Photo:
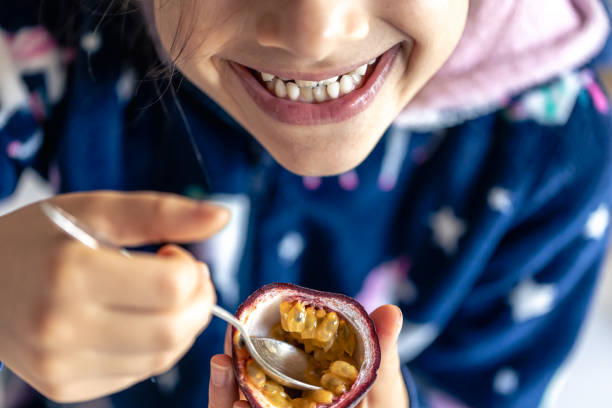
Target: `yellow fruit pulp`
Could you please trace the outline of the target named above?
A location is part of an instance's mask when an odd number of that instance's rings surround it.
[[[269,337],[290,343],[305,350],[310,359],[306,378],[312,383],[324,388],[316,391],[303,391],[301,397],[292,399],[281,385],[268,378],[255,361],[249,360],[246,365],[247,375],[251,383],[263,393],[270,403],[279,408],[314,408],[319,404],[329,404],[336,397],[349,390],[359,374],[355,357],[356,338],[353,328],[336,313],[305,304],[299,301],[283,301],[280,306],[280,322],[270,330]]]

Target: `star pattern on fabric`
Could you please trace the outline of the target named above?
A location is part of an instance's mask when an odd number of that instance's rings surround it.
[[[233,216],[223,229],[214,236],[202,242],[195,244],[190,248],[196,258],[208,264],[211,272],[211,276],[222,302],[229,305],[237,305],[240,294],[240,282],[238,277],[241,259],[246,245],[246,239],[251,211],[251,201],[249,196],[240,194],[207,194],[207,201],[227,208]],[[191,185],[187,191],[195,197],[205,191],[196,185]]]
[[[343,174],[338,177],[338,181],[341,188],[347,191],[353,191],[357,189],[359,185],[359,178],[357,173],[354,169],[350,171]]]
[[[91,32],[84,34],[81,38],[80,44],[83,50],[84,50],[89,54],[93,54],[99,51],[102,45],[102,39],[100,33],[96,32]]]
[[[177,366],[176,366],[166,372],[154,378],[158,388],[162,394],[167,395],[172,394],[175,390],[179,383],[180,379],[180,373]]]
[[[377,183],[380,190],[386,192],[392,191],[397,185],[409,148],[411,137],[410,131],[396,127],[393,127],[386,139],[385,148],[385,153],[381,165],[381,169],[379,174]]]
[[[519,383],[519,376],[516,370],[509,368],[501,368],[495,375],[493,382],[493,388],[496,393],[503,395],[507,395],[511,394],[517,390]]]
[[[466,223],[456,216],[452,208],[445,206],[430,217],[429,225],[433,233],[433,240],[438,246],[442,248],[447,255],[453,255],[456,251],[458,247],[458,242],[465,233],[467,229]]]
[[[395,288],[395,295],[398,301],[407,304],[413,304],[418,298],[418,290],[416,286],[412,280],[408,277],[403,280],[399,282]]]
[[[488,204],[491,209],[499,212],[505,214],[509,214],[513,208],[513,204],[510,195],[509,191],[500,187],[495,187],[490,190],[487,198]]]
[[[544,315],[552,309],[556,296],[557,289],[555,285],[551,284],[544,284],[538,283],[531,279],[527,279],[519,284],[510,294],[509,301],[512,311],[513,319],[517,322],[521,322]]]
[[[307,176],[303,178],[303,184],[306,189],[312,191],[316,190],[320,187],[322,183],[322,178],[318,177]]]
[[[304,239],[302,235],[295,231],[291,231],[284,236],[281,240],[278,245],[278,255],[282,262],[287,265],[294,263],[297,258],[301,255],[304,249],[305,244]]]
[[[378,266],[368,273],[364,280],[360,291],[355,297],[364,307],[369,312],[371,312],[381,305],[388,304],[396,304],[400,302],[406,304],[412,304],[418,299],[418,291],[414,283],[410,278],[409,274],[412,264],[411,258],[405,254],[395,259],[386,262]]]
[[[440,335],[440,329],[435,323],[416,323],[404,320],[400,334],[398,338],[398,350],[401,362],[405,363],[415,358],[432,343]]]
[[[610,213],[608,208],[605,204],[601,204],[589,217],[586,224],[584,230],[584,236],[589,239],[593,239],[597,240],[603,238],[607,229],[609,225],[610,217]]]
[[[122,71],[122,73],[120,77],[116,84],[115,89],[118,97],[120,101],[126,101],[130,99],[133,95],[136,87],[136,81],[137,79],[135,70],[131,68],[127,68]]]

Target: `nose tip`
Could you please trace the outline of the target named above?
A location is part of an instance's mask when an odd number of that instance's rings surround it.
[[[331,54],[339,46],[345,43],[365,38],[369,31],[369,24],[366,14],[350,5],[350,3],[336,2],[330,4],[329,0],[295,0],[290,2],[282,9],[268,13],[261,17],[257,29],[257,41],[262,46],[282,48],[297,56],[317,61],[322,60]]]

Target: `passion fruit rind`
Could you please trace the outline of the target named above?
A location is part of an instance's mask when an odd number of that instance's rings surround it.
[[[360,344],[361,349],[364,354],[358,376],[353,385],[347,393],[335,398],[331,404],[317,404],[317,407],[349,408],[356,406],[367,393],[376,380],[376,374],[380,365],[381,353],[377,333],[373,322],[363,307],[355,300],[343,294],[325,292],[286,283],[275,283],[264,286],[253,293],[239,306],[235,317],[248,326],[249,317],[257,318],[257,306],[269,303],[274,300],[298,301],[324,309],[329,312],[333,311],[348,321],[354,323],[353,328]],[[231,333],[234,368],[240,388],[251,405],[258,408],[273,406],[255,395],[260,392],[247,383],[246,366],[249,356],[245,347],[239,345],[239,332],[233,327]],[[253,332],[254,335],[267,335],[265,329],[259,333]]]

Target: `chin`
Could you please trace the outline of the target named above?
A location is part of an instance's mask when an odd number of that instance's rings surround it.
[[[323,130],[311,129],[306,131],[302,130],[293,135],[285,132],[275,133],[267,132],[263,134],[253,133],[255,137],[279,164],[292,173],[302,176],[315,176],[319,177],[339,175],[351,170],[358,166],[365,160],[376,145],[384,133],[384,129],[378,129],[374,131],[365,129],[361,132],[339,132],[332,129]]]
[[[353,169],[363,162],[368,155],[368,151],[362,154],[337,154],[337,152],[323,151],[311,151],[297,157],[290,155],[284,154],[284,152],[277,156],[271,151],[272,155],[279,164],[289,171],[300,176],[309,176],[318,177],[333,176],[345,173]]]

